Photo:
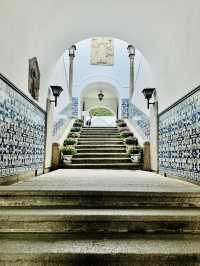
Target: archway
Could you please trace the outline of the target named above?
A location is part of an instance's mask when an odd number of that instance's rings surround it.
[[[119,114],[119,110],[120,94],[118,90],[113,86],[113,84],[105,82],[102,82],[98,81],[100,82],[95,82],[87,85],[81,92],[80,97],[80,116],[84,118],[85,122],[89,119],[91,112],[91,110],[93,110],[96,108],[103,108],[109,110],[109,112],[113,115],[107,116],[108,115],[103,115],[96,117],[92,119],[92,125],[99,126],[106,126],[110,125],[114,126],[116,118],[118,118]],[[101,91],[103,94],[103,98],[101,101],[98,97],[98,95]]]

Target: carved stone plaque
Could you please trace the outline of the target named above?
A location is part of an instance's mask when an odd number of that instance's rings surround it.
[[[40,72],[37,59],[35,56],[34,58],[30,59],[29,62],[29,76],[28,85],[29,91],[31,95],[34,99],[38,101],[39,100],[39,96],[40,80]]]
[[[113,39],[105,37],[100,37],[102,38],[93,38],[91,42],[91,64],[94,65],[113,65],[114,63],[114,50]]]

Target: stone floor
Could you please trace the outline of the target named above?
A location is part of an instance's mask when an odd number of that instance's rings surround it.
[[[200,192],[200,186],[195,185],[181,180],[164,177],[160,175],[153,173],[141,171],[121,170],[103,170],[73,169],[61,169],[56,171],[33,178],[26,181],[21,182],[8,186],[0,186],[0,191],[5,190],[35,190],[39,191],[42,190],[63,190],[68,191],[66,190],[74,191],[72,190],[89,191],[115,191],[158,192]]]

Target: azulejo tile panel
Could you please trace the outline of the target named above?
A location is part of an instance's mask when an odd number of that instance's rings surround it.
[[[129,116],[129,99],[127,98],[122,98],[121,101],[121,117],[124,118],[128,118]]]
[[[166,112],[160,115],[159,120],[159,163],[160,171],[168,173],[169,175],[173,175],[183,177],[187,179],[196,181],[200,181],[200,90],[195,90],[195,92]]]
[[[78,109],[79,101],[78,97],[72,97],[72,117],[74,118],[78,117]]]
[[[42,170],[44,162],[45,126],[45,112],[43,112],[17,91],[0,78],[0,177],[15,175],[32,170]]]
[[[150,124],[149,117],[141,110],[136,106],[133,104],[129,104],[129,119],[131,119],[134,123],[134,124],[137,128],[141,135],[142,135],[143,139],[149,140],[150,138]]]

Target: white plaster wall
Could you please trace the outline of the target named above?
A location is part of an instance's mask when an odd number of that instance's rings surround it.
[[[199,84],[200,54],[200,35],[198,34],[200,23],[200,0],[170,0],[166,1],[158,0],[129,0],[125,1],[105,0],[100,1],[94,0],[68,0],[59,0],[59,4],[57,0],[38,0],[34,1],[28,0],[0,0],[0,71],[11,80],[25,92],[27,93],[28,59],[34,56],[37,56],[41,71],[42,97],[39,103],[44,106],[51,72],[57,60],[65,48],[81,40],[96,36],[112,36],[126,41],[135,45],[144,55],[150,64],[153,75],[154,86],[158,88],[158,95],[159,105],[161,110],[173,103],[173,102]]]

